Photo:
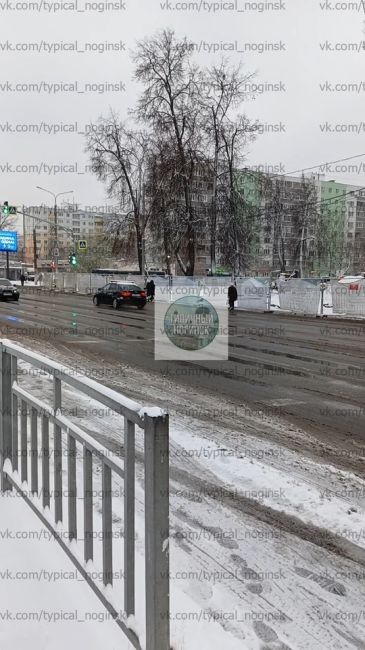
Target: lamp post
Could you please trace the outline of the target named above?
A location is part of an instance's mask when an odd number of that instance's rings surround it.
[[[55,233],[54,244],[54,248],[58,251],[58,237],[57,206],[57,198],[62,195],[73,193],[73,190],[69,191],[60,192],[56,194],[49,190],[39,186],[35,186],[39,189],[48,193],[52,195],[54,199],[54,229]],[[51,255],[55,257],[55,271],[59,270],[58,269],[58,253],[57,251],[57,255]]]

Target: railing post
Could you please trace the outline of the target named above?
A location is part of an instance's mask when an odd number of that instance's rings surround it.
[[[72,435],[68,434],[68,439],[68,530],[69,540],[77,539],[77,493],[76,470],[76,442]]]
[[[169,572],[169,440],[168,415],[154,417],[146,414],[145,419],[145,555],[146,587],[146,650],[170,650],[170,635]]]
[[[38,418],[36,409],[32,407],[31,410],[31,488],[32,494],[38,494]]]
[[[49,421],[47,415],[42,415],[42,471],[43,493],[43,508],[50,507],[50,481],[49,460],[50,456],[49,449]]]
[[[125,418],[124,431],[124,609],[127,617],[135,613],[135,428],[134,423]]]
[[[12,486],[6,474],[3,470],[3,466],[6,459],[9,459],[12,463],[12,383],[13,379],[12,374],[12,370],[11,355],[4,350],[2,343],[0,343],[0,379],[1,383],[0,392],[0,462],[1,490],[6,491],[11,490]]]
[[[102,531],[103,565],[103,581],[104,585],[113,584],[113,551],[112,528],[112,494],[111,489],[112,485],[111,468],[104,463],[102,465]]]
[[[18,441],[18,418],[19,414],[18,403],[18,397],[14,394],[12,397],[12,465],[14,471],[18,471],[19,442]],[[17,358],[14,354],[12,357],[12,377],[13,381],[17,381]]]
[[[62,432],[60,427],[55,424],[54,427],[54,488],[55,510],[55,523],[62,522],[63,515],[62,490]],[[61,380],[54,376],[54,411],[55,415],[61,413]]]
[[[28,437],[27,433],[28,427],[28,408],[27,404],[25,400],[21,400],[21,432],[20,436],[21,448],[21,481],[25,483],[28,479]]]
[[[84,445],[83,450],[83,489],[84,511],[84,559],[85,563],[93,559],[93,497],[92,493],[93,481],[92,472],[93,464],[91,451]]]

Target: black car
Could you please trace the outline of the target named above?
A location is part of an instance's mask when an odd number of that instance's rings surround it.
[[[146,291],[133,283],[126,283],[112,282],[97,290],[97,293],[94,295],[93,300],[94,305],[98,306],[102,304],[111,305],[114,309],[118,309],[123,305],[134,305],[140,309],[144,308],[146,301]]]
[[[0,300],[9,300],[18,301],[20,295],[18,290],[8,279],[4,278],[0,278]]]

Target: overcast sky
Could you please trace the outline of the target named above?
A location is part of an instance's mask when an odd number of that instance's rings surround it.
[[[102,184],[85,171],[84,135],[65,132],[63,125],[77,124],[79,132],[111,107],[124,116],[138,93],[129,52],[137,40],[164,27],[173,27],[180,36],[186,35],[201,48],[195,57],[203,63],[219,59],[225,47],[234,62],[242,59],[248,72],[257,70],[256,83],[281,83],[281,91],[259,92],[256,99],[246,104],[245,111],[250,117],[265,123],[278,125],[279,132],[260,135],[248,153],[247,164],[286,173],[323,162],[339,159],[365,152],[365,49],[361,49],[364,36],[365,13],[360,3],[340,2],[337,9],[331,10],[325,0],[287,0],[278,11],[264,8],[271,2],[246,3],[242,0],[233,9],[233,3],[208,0],[200,3],[200,11],[185,8],[188,4],[168,0],[170,9],[162,8],[166,0],[126,0],[124,9],[110,9],[111,2],[93,2],[94,10],[86,10],[86,0],[78,0],[78,11],[70,9],[71,2],[48,2],[38,0],[40,9],[16,10],[16,2],[0,1],[1,26],[0,43],[1,70],[0,79],[0,202],[7,200],[14,205],[52,203],[51,197],[36,189],[37,184],[54,192],[74,190],[74,200],[81,205],[100,206],[107,204]],[[365,156],[325,171],[326,177],[365,186]],[[120,51],[87,53],[59,50],[76,41],[80,50],[85,50],[85,43],[94,43],[93,48],[119,43]],[[121,90],[112,92],[83,92],[86,83],[101,84],[106,82],[120,85]],[[51,84],[71,84],[78,81],[78,92],[58,91]],[[334,84],[358,84],[350,88],[320,90],[325,81]],[[15,89],[16,84],[39,83],[37,91]],[[36,125],[41,133],[15,132],[27,124]],[[243,50],[248,43],[257,51],[229,52],[232,47]],[[268,44],[276,44],[277,51],[259,52]],[[30,42],[38,44],[39,52],[26,51]],[[326,129],[344,129],[340,134]],[[38,172],[28,169],[36,164]],[[359,51],[350,51],[357,45]]]

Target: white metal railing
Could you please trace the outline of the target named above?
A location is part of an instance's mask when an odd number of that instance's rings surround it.
[[[146,650],[169,650],[169,483],[169,440],[168,415],[160,409],[149,409],[90,379],[76,374],[68,368],[4,339],[0,344],[0,419],[1,491],[17,490],[49,529],[137,650],[141,650],[140,639],[128,624],[128,617],[135,615],[135,425],[144,430],[145,565]],[[57,532],[57,525],[64,520],[63,471],[67,473],[67,528],[69,541],[78,539],[77,497],[83,500],[83,552],[85,564],[94,558],[93,535],[93,455],[101,462],[102,488],[102,553],[103,585],[113,584],[112,487],[112,473],[124,480],[124,610],[118,613],[102,591],[86,572],[84,566],[71,551],[70,547]],[[124,417],[124,462],[62,413],[62,389],[64,385],[70,386]],[[18,383],[18,359],[46,373],[53,380],[53,401],[47,406],[32,393],[32,387],[26,389]],[[83,485],[82,494],[78,494],[76,475],[76,443],[82,446]],[[32,496],[40,498],[43,508],[54,506],[54,523],[49,521]],[[66,445],[67,466],[63,467],[62,444]],[[50,477],[53,473],[54,491],[50,486]],[[30,496],[25,488],[30,483]],[[50,474],[51,457],[54,463]],[[54,435],[50,437],[50,424]],[[17,463],[20,455],[20,469]]]

